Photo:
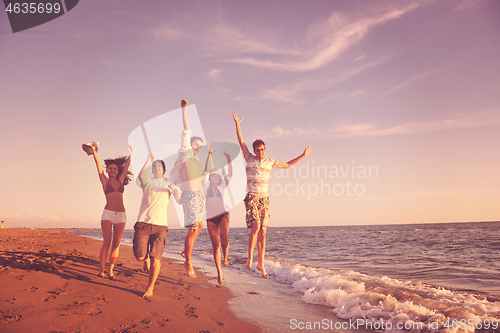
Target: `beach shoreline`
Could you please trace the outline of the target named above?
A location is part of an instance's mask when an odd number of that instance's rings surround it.
[[[237,317],[230,309],[231,292],[225,287],[220,288],[209,282],[209,278],[198,271],[198,278],[192,279],[187,276],[182,265],[168,258],[162,258],[162,267],[152,300],[145,300],[141,297],[147,287],[148,276],[141,271],[141,264],[134,259],[131,246],[121,246],[118,264],[115,269],[115,280],[99,277],[99,255],[101,241],[66,233],[74,229],[7,229],[0,230],[0,278],[2,282],[0,310],[0,328],[2,332],[14,332],[29,331],[36,327],[37,331],[77,332],[82,331],[105,332],[137,332],[141,331],[160,332],[170,331],[205,332],[258,332],[262,329]]]

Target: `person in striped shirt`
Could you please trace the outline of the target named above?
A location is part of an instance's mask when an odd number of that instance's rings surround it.
[[[246,162],[247,188],[247,194],[244,200],[246,211],[246,223],[248,228],[251,228],[248,241],[248,258],[245,267],[251,269],[253,261],[253,254],[255,246],[257,243],[258,255],[258,262],[256,267],[261,273],[264,278],[269,278],[264,265],[264,260],[266,241],[266,231],[268,226],[269,208],[268,182],[272,168],[290,168],[296,164],[311,153],[311,146],[306,147],[303,153],[297,157],[287,162],[281,162],[265,156],[266,148],[265,143],[259,139],[253,142],[253,148],[254,154],[250,153],[243,139],[240,124],[243,119],[238,118],[235,112],[233,118],[235,122],[238,141]]]

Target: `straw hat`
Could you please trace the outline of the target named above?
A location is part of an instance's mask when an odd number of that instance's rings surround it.
[[[99,142],[88,142],[83,144],[82,143],[82,148],[88,155],[92,155],[92,146],[94,146],[97,153],[98,149]]]

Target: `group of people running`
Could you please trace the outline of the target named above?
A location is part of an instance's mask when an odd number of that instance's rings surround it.
[[[214,148],[210,147],[204,170],[197,156],[203,144],[201,137],[191,136],[187,107],[187,100],[181,100],[183,128],[179,155],[169,176],[165,177],[166,168],[163,160],[156,160],[150,153],[138,176],[143,193],[139,214],[134,227],[133,250],[136,259],[143,263],[143,270],[149,274],[149,283],[143,298],[152,298],[154,286],[160,272],[161,260],[168,232],[167,209],[171,195],[183,206],[184,216],[184,225],[188,230],[185,240],[182,255],[185,259],[184,266],[189,277],[196,277],[191,258],[194,244],[202,228],[202,221],[206,219],[208,232],[212,243],[214,259],[218,274],[218,283],[223,284],[222,267],[228,266],[229,232],[229,208],[224,202],[225,189],[231,179],[233,172],[230,153],[224,151],[228,167],[228,174],[224,174],[223,169],[215,170],[210,168],[212,157],[215,152]],[[269,213],[268,182],[272,168],[290,168],[312,152],[309,145],[301,155],[287,162],[281,162],[265,156],[266,148],[262,140],[253,141],[254,155],[250,153],[242,135],[240,124],[242,120],[233,113],[239,145],[246,162],[247,194],[244,200],[246,211],[246,226],[251,229],[248,240],[248,256],[245,268],[251,268],[253,263],[253,254],[256,244],[258,251],[258,262],[256,267],[265,279],[269,278],[264,265],[264,260]],[[109,253],[109,265],[108,278],[114,279],[114,269],[119,253],[119,247],[126,221],[123,199],[124,186],[130,182],[129,165],[135,150],[129,144],[130,152],[129,156],[105,160],[107,177],[97,155],[97,144],[91,143],[85,148],[94,158],[106,198],[106,204],[101,219],[103,242],[100,254],[100,269],[99,276],[105,277],[106,260]],[[151,165],[153,178],[148,177],[147,172]]]

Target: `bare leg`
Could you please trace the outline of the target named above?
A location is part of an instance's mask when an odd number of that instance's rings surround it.
[[[261,271],[262,276],[268,280],[269,276],[266,272],[264,265],[265,250],[266,242],[266,228],[264,228],[259,231],[258,236],[257,249],[258,247],[258,263],[256,268]]]
[[[184,251],[186,258],[184,265],[186,272],[190,277],[195,278],[196,274],[192,265],[191,257],[194,244],[202,228],[202,222],[198,222],[198,228],[194,229],[195,228],[189,228],[185,240],[185,247]]]
[[[227,213],[222,219],[220,225],[219,224],[220,232],[220,241],[222,250],[223,258],[222,262],[223,261],[222,265],[225,267],[229,266],[228,265],[228,257],[229,241],[228,237],[229,225],[229,216]]]
[[[102,220],[101,222],[101,226],[103,238],[103,241],[100,253],[100,271],[99,276],[104,277],[105,275],[105,269],[106,261],[111,243],[112,233],[112,223],[108,220]]]
[[[151,266],[149,270],[149,282],[148,287],[146,291],[143,296],[143,298],[149,298],[153,297],[153,290],[160,271],[161,265],[161,260],[153,257],[150,257],[151,262]]]
[[[125,227],[125,223],[121,223],[113,225],[113,236],[112,247],[110,256],[109,277],[110,279],[114,278],[114,274],[113,270],[117,260],[119,253],[119,248],[121,240]]]
[[[222,275],[221,262],[220,246],[219,237],[219,228],[216,224],[211,222],[207,222],[207,227],[210,238],[212,243],[214,260],[216,267],[218,275],[218,283],[221,284],[223,283]]]
[[[138,261],[143,262],[143,271],[147,273],[149,273],[150,267],[150,257],[147,253],[145,257],[136,257],[136,258]]]
[[[245,263],[245,268],[250,268],[252,267],[253,257],[253,253],[257,240],[257,236],[259,231],[260,225],[258,222],[254,222],[251,229],[249,236],[248,243],[249,247],[248,248],[248,257],[246,265]]]

